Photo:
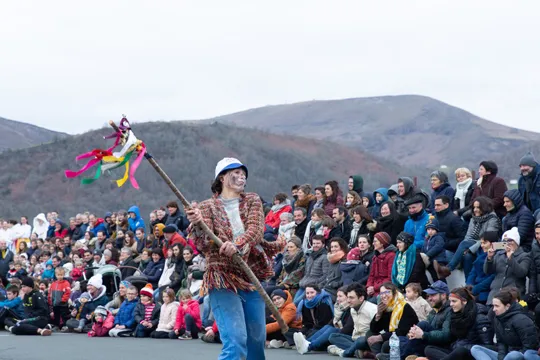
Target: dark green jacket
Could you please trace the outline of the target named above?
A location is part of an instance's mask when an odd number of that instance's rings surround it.
[[[434,330],[428,332],[424,332],[423,339],[427,341],[429,345],[439,345],[446,346],[450,345],[451,341],[450,325],[451,323],[451,309],[448,300],[439,311],[432,310],[428,316],[427,321],[431,326]]]

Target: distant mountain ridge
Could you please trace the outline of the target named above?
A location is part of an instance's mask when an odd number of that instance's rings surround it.
[[[540,134],[498,124],[481,118],[464,110],[425,96],[411,95],[402,95],[336,100],[310,101],[290,104],[266,106],[217,117],[210,120],[226,123],[233,123],[239,126],[252,127],[278,133],[290,134],[335,142],[360,149],[404,165],[427,166],[433,168],[442,165],[475,167],[483,159],[492,158],[494,153],[500,152],[504,149],[519,147],[530,141],[540,141]]]
[[[69,136],[68,134],[54,131],[30,124],[3,118],[0,117],[0,152],[8,150],[14,150],[47,143]]]

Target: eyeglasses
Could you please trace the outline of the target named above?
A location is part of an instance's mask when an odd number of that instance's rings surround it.
[[[380,292],[381,297],[382,296],[386,296],[391,294],[391,291],[390,290],[386,290],[388,291]]]

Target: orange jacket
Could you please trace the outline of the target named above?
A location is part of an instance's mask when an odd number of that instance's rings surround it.
[[[286,289],[285,292],[287,295],[287,299],[284,304],[279,310],[280,314],[284,321],[290,328],[297,329],[302,329],[302,323],[301,319],[297,319],[297,310],[296,306],[293,302],[293,299],[290,293]],[[268,334],[280,331],[280,327],[277,321],[266,325],[266,333]]]

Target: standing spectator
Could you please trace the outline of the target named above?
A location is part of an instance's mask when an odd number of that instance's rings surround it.
[[[473,180],[471,171],[467,168],[458,168],[455,172],[456,181],[457,181],[456,185],[453,210],[455,214],[461,217],[470,208],[472,196],[475,188],[476,184]]]
[[[367,283],[367,295],[376,301],[375,297],[379,294],[381,287],[383,283],[391,281],[392,268],[397,250],[395,246],[390,243],[390,236],[384,232],[376,233],[373,241],[374,253],[371,263],[370,271]]]
[[[184,233],[187,229],[189,225],[189,222],[185,216],[179,208],[178,204],[174,201],[170,201],[166,206],[167,207],[168,215],[164,225],[176,225],[176,226],[180,232]]]
[[[428,211],[432,213],[434,210],[434,202],[437,197],[442,195],[447,196],[450,200],[450,208],[453,208],[453,204],[455,193],[455,191],[449,183],[448,175],[441,171],[435,171],[430,174],[431,186],[433,191],[430,200]]]
[[[333,209],[339,206],[343,206],[344,204],[343,195],[341,190],[336,180],[330,180],[325,185],[325,193],[324,210],[327,216],[332,217],[333,215]]]
[[[538,163],[530,151],[525,156],[521,158],[519,166],[520,166],[521,175],[518,181],[518,187],[526,206],[534,213],[540,208],[540,175]]]
[[[265,220],[265,224],[275,229],[279,228],[280,222],[280,215],[283,213],[292,213],[292,208],[286,194],[284,193],[279,193],[274,196],[273,205]]]
[[[69,318],[69,312],[68,301],[70,298],[71,290],[70,283],[64,279],[65,271],[63,267],[59,267],[55,269],[56,280],[50,286],[48,294],[48,303],[51,310],[51,318],[54,324],[59,331]]]
[[[504,194],[508,189],[505,181],[501,178],[497,177],[498,167],[496,163],[492,161],[484,161],[480,163],[479,170],[479,178],[471,199],[472,203],[478,196],[486,196],[492,200],[493,208],[495,212],[500,219],[506,215],[506,210],[504,207]]]
[[[531,247],[534,236],[534,226],[535,220],[532,213],[523,202],[522,196],[518,190],[508,190],[504,195],[504,206],[507,211],[507,215],[502,220],[502,231],[505,232],[517,226],[521,241],[520,246],[527,252],[531,251]]]
[[[491,290],[486,304],[491,305],[494,295],[499,292],[502,288],[515,286],[519,289],[521,296],[525,296],[526,284],[526,278],[529,272],[531,261],[530,254],[525,252],[520,246],[520,236],[517,228],[514,227],[503,234],[503,239],[506,243],[504,251],[499,251],[495,252],[493,248],[489,250],[484,267],[485,274],[495,274],[495,278],[491,284]]]
[[[420,196],[416,196],[409,199],[404,203],[408,207],[409,213],[409,218],[405,224],[404,231],[408,233],[414,237],[414,245],[419,249],[423,246],[426,233],[426,225],[429,219],[429,215],[426,211],[423,204],[423,198]]]
[[[145,224],[144,221],[140,215],[140,211],[138,206],[131,206],[128,211],[129,217],[128,222],[129,226],[128,230],[132,231],[134,234],[138,228],[145,228]]]
[[[405,289],[406,285],[412,282],[421,284],[422,288],[427,288],[428,282],[425,272],[425,265],[420,254],[420,249],[417,249],[415,245],[413,236],[406,232],[403,232],[398,235],[397,244],[398,251],[396,255],[392,269],[392,282],[401,290]]]

